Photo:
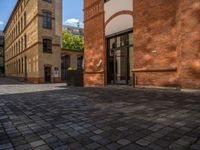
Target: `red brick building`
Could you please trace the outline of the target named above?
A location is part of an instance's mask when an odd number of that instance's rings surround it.
[[[128,84],[132,83],[137,86],[153,86],[189,88],[200,88],[200,0],[85,0],[84,7],[85,29],[85,55],[84,59],[85,65],[84,82],[85,86],[94,86],[112,84]]]

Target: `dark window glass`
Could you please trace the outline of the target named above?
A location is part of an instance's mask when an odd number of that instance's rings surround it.
[[[27,47],[27,36],[25,34],[24,39],[24,46],[26,50]]]
[[[24,14],[24,29],[26,26],[26,11]]]
[[[82,64],[83,66],[83,56],[79,56],[77,59],[77,68],[78,70],[82,70],[83,68]]]
[[[51,13],[47,12],[43,12],[43,28],[50,29],[52,28],[51,17]]]
[[[53,1],[51,0],[42,0],[49,3],[50,3]]]
[[[48,39],[43,39],[43,52],[48,53],[52,53],[52,40]]]

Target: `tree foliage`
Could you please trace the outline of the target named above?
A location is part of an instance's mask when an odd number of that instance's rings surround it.
[[[84,40],[82,36],[78,35],[74,35],[71,33],[67,31],[63,31],[62,34],[62,44],[63,48],[75,50],[83,50],[84,48]]]

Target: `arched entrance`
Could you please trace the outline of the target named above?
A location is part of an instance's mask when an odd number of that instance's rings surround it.
[[[129,84],[132,75],[131,71],[133,67],[133,50],[132,46],[133,40],[132,36],[133,28],[133,0],[123,0],[123,4],[121,0],[96,0],[95,2],[91,0],[85,0],[84,9],[84,16],[85,20],[84,29],[85,32],[84,37],[85,42],[84,59],[85,68],[84,71],[84,86],[100,86],[112,83],[119,84]]]
[[[132,75],[133,63],[133,12],[129,10],[123,10],[115,13],[106,20],[105,26],[106,44],[107,64],[107,83],[110,84],[123,84],[127,85],[132,83],[132,79],[133,79]]]

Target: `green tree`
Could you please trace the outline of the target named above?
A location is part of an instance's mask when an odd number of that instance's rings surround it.
[[[71,33],[67,31],[63,31],[62,34],[62,44],[63,48],[75,50],[83,50],[84,48],[84,41],[83,37],[78,35],[74,35]]]

